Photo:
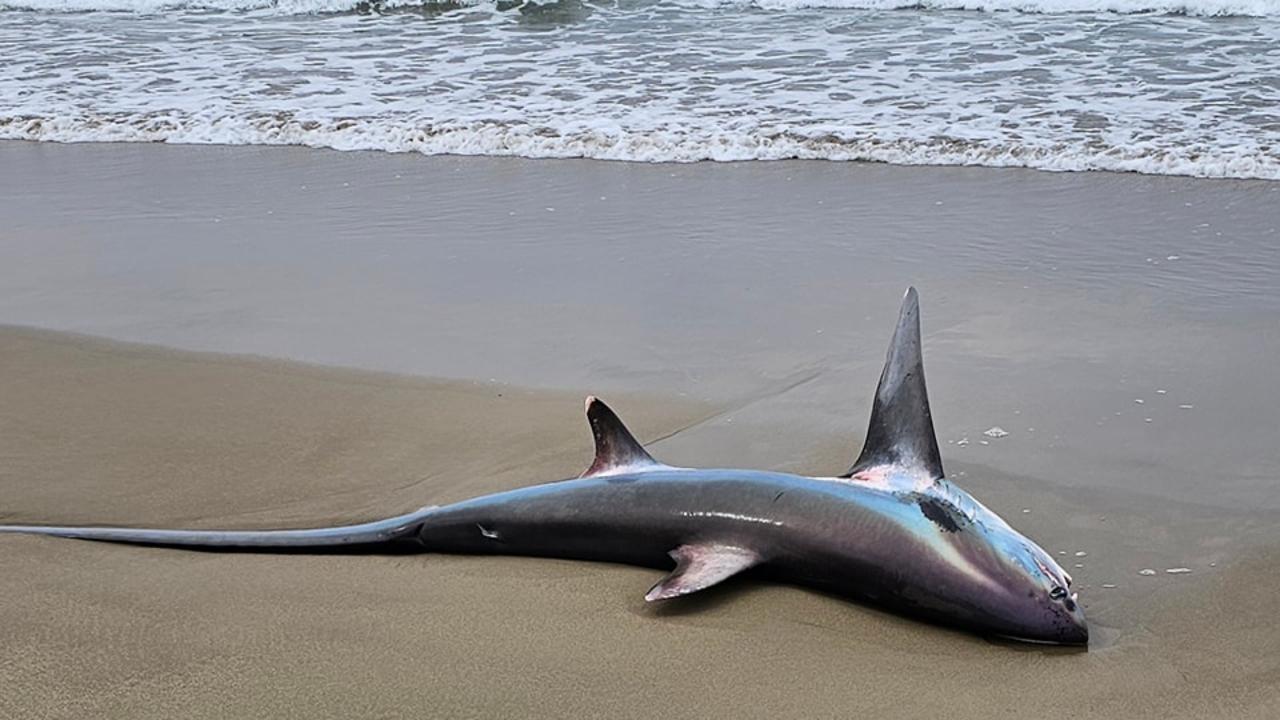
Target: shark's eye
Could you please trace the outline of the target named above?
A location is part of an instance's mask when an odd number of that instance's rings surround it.
[[[1063,600],[1067,595],[1067,590],[1060,586],[1054,586],[1049,593],[1050,598],[1054,600]]]

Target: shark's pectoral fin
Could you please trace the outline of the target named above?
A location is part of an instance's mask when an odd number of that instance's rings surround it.
[[[649,467],[662,467],[640,444],[611,409],[596,397],[590,395],[586,401],[586,411],[595,441],[595,457],[593,463],[580,477],[586,477],[611,474]]]
[[[866,439],[860,457],[843,477],[859,479],[859,473],[868,472],[872,475],[884,475],[879,470],[895,467],[905,471],[907,475],[924,477],[933,480],[945,477],[932,421],[923,368],[918,297],[915,288],[909,288],[903,300],[899,318],[877,389]]]
[[[761,563],[761,555],[751,550],[733,545],[717,544],[681,545],[669,554],[677,563],[676,568],[645,595],[646,601],[664,600],[692,593],[717,584],[738,573]]]

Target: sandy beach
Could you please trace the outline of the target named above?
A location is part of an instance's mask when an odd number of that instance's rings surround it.
[[[856,456],[898,300],[908,283],[921,289],[934,418],[949,476],[1050,551],[1075,575],[1094,639],[1087,652],[1004,644],[918,623],[810,591],[743,580],[659,610],[642,602],[654,571],[601,564],[506,558],[223,555],[0,536],[0,717],[831,717],[1014,716],[1272,718],[1280,713],[1280,562],[1277,338],[1269,337],[1280,303],[1275,182],[812,162],[668,165],[341,153],[303,149],[6,143],[0,146],[0,523],[96,523],[217,528],[295,527],[366,519],[579,473],[591,455],[581,397],[602,394],[662,459],[678,464],[838,473]]]

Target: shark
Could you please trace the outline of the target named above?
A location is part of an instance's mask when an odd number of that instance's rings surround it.
[[[907,289],[873,401],[869,427],[861,452],[847,472],[827,478],[749,469],[675,467],[656,460],[603,401],[588,396],[585,409],[595,444],[594,460],[581,476],[504,491],[365,523],[303,529],[197,530],[21,525],[0,525],[0,532],[209,551],[294,552],[406,552],[532,556],[628,564],[669,571],[643,597],[658,604],[710,588],[744,573],[810,588],[926,621],[993,637],[1038,643],[1087,646],[1088,627],[1070,575],[1044,550],[945,476],[931,414],[924,375],[918,292]]]

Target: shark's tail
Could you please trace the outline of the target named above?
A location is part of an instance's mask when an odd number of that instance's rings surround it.
[[[143,545],[217,549],[306,550],[321,551],[391,543],[416,537],[426,517],[437,508],[430,506],[408,514],[359,524],[321,528],[248,531],[193,530],[17,525],[0,525],[0,533],[19,533],[78,539]]]

